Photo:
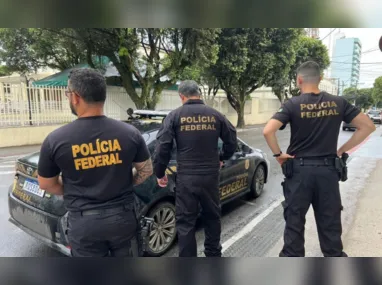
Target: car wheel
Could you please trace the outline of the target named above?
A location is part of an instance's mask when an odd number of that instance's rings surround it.
[[[168,202],[162,202],[157,205],[149,212],[148,216],[154,219],[153,227],[150,233],[149,241],[148,245],[147,250],[148,255],[153,256],[160,256],[164,254],[173,244],[175,240],[176,236],[175,219],[175,207],[172,203]]]
[[[343,127],[342,130],[345,131],[346,131],[346,127]]]
[[[261,163],[257,168],[253,176],[251,185],[251,189],[248,196],[252,199],[260,196],[264,188],[265,180],[265,169],[263,165]]]

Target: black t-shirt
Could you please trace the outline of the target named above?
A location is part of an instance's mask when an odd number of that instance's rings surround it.
[[[134,126],[102,116],[80,118],[71,123],[60,128],[49,134],[42,144],[38,167],[39,175],[46,178],[57,176],[61,171],[64,187],[64,200],[67,210],[72,211],[111,207],[111,206],[133,202],[132,163],[146,161],[150,156],[146,144],[140,132]]]
[[[340,127],[342,122],[350,123],[360,112],[360,110],[346,101],[343,97],[331,95],[325,92],[318,93],[320,94],[309,93],[294,97],[287,101],[272,118],[278,120],[285,125],[290,122],[291,130],[291,136],[290,145],[287,151],[288,154],[298,157],[308,157],[335,156],[337,152],[337,145]]]

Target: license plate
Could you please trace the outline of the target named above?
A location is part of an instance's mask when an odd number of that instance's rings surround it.
[[[23,190],[36,195],[40,197],[43,197],[45,193],[45,190],[40,189],[38,183],[34,181],[28,180],[24,181]]]

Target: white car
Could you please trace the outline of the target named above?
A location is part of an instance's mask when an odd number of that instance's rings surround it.
[[[382,115],[380,111],[376,110],[372,110],[367,113],[368,117],[373,120],[373,122],[381,124],[382,122]]]

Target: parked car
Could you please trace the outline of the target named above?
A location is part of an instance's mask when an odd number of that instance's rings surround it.
[[[343,131],[350,130],[356,130],[356,127],[351,123],[349,123],[343,122],[342,129]]]
[[[70,249],[67,234],[67,212],[64,205],[62,196],[52,195],[39,188],[37,178],[37,167],[39,159],[39,151],[16,160],[16,172],[13,185],[9,187],[8,200],[10,221],[25,232],[66,255],[70,255]],[[137,219],[143,215],[153,218],[155,222],[150,237],[147,255],[152,256],[161,256],[173,245],[176,239],[175,218],[175,198],[176,192],[174,178],[176,171],[176,147],[175,145],[169,167],[172,170],[167,172],[169,176],[169,185],[164,188],[158,187],[155,175],[151,176],[148,180],[134,188],[137,211]],[[220,194],[222,205],[245,195],[252,198],[260,196],[268,179],[269,167],[269,162],[265,153],[258,149],[252,148],[239,138],[236,152],[231,159],[225,162],[220,174]],[[156,123],[151,120],[147,121],[139,119],[132,119],[129,123],[137,127],[141,132],[145,140],[151,155],[154,155],[157,133],[162,121]],[[218,148],[222,148],[223,143],[219,139]]]
[[[377,110],[372,110],[368,112],[368,117],[372,119],[374,123],[378,123],[381,124],[382,122],[382,115],[381,111]]]

